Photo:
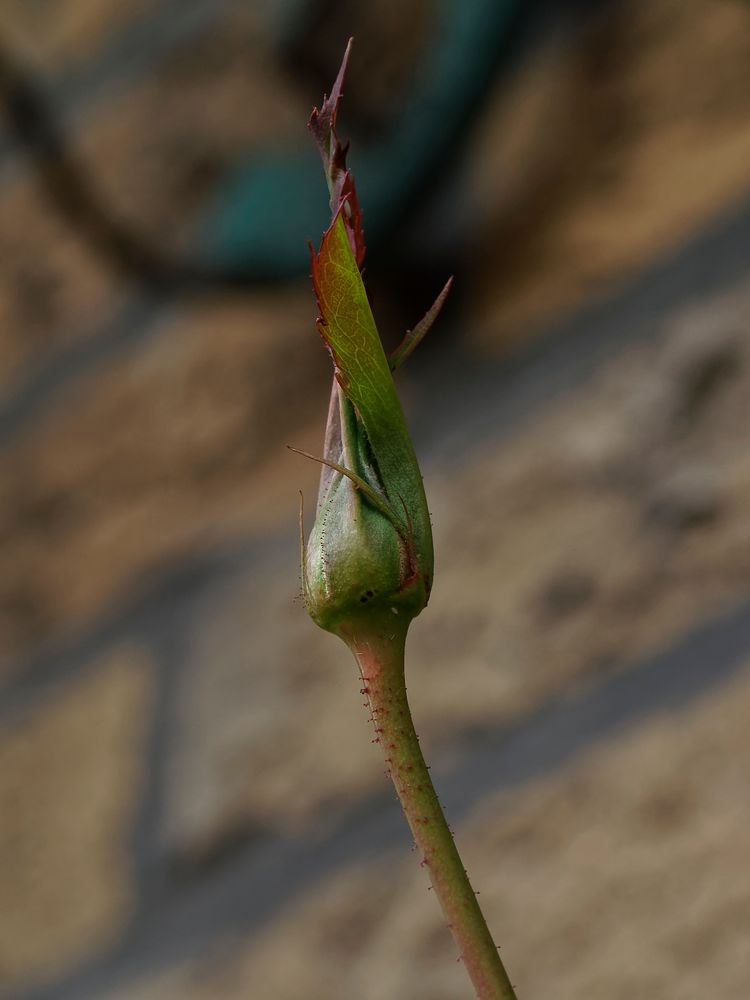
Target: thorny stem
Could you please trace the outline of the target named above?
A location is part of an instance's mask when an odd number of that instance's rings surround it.
[[[359,663],[365,694],[372,713],[376,737],[383,750],[388,768],[405,815],[458,949],[460,957],[474,986],[478,1000],[516,1000],[516,995],[478,903],[437,797],[416,734],[406,694],[404,671],[405,634],[372,633],[369,629],[366,637],[346,637]]]

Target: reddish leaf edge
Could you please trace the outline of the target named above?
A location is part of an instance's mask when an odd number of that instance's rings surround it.
[[[345,229],[347,230],[345,209],[347,202],[345,201],[339,208],[328,227],[323,234],[318,252],[315,250],[311,242],[307,242],[311,260],[311,276],[318,312],[316,327],[331,356],[334,367],[334,377],[346,395],[348,387],[348,381],[341,368],[340,362],[335,350],[326,332],[327,323],[322,302],[320,264],[320,259],[324,252],[340,216],[343,220]]]

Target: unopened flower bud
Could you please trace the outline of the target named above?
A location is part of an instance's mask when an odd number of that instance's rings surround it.
[[[327,439],[340,442],[339,452],[328,453],[325,458],[333,464],[324,466],[317,515],[304,556],[304,590],[307,609],[318,625],[343,637],[361,633],[367,622],[377,623],[376,627],[404,627],[426,606],[432,577],[431,546],[423,547],[419,556],[411,517],[405,505],[399,510],[391,505],[385,485],[379,479],[370,455],[370,446],[362,425],[351,403],[334,381]]]
[[[406,624],[426,606],[432,580],[433,562],[430,520],[418,466],[388,365],[340,212],[324,237],[319,253],[313,256],[313,279],[320,309],[319,329],[331,352],[336,370],[330,404],[317,514],[304,559],[303,581],[306,605],[312,618],[322,627],[344,637],[360,630],[364,620],[384,622],[396,618]]]
[[[330,352],[335,370],[325,441],[316,519],[303,556],[303,584],[306,607],[316,623],[353,644],[361,637],[405,632],[409,622],[425,607],[432,586],[433,562],[431,524],[419,469],[391,372],[409,355],[433,321],[448,291],[449,283],[423,321],[409,333],[389,364],[380,339],[360,273],[365,251],[362,221],[353,180],[346,166],[346,151],[336,136],[335,124],[347,60],[346,55],[330,97],[313,114],[309,124],[322,154],[331,197],[333,220],[317,253],[312,252],[312,277],[319,308],[318,329]]]

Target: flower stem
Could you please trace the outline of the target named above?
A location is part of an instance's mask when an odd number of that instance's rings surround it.
[[[419,745],[406,695],[404,668],[405,634],[368,631],[367,635],[347,638],[360,667],[365,694],[372,712],[376,738],[383,749],[388,769],[416,844],[423,857],[422,865],[428,869],[432,884],[479,1000],[515,1000],[516,995],[502,962],[470,883],[438,799]]]

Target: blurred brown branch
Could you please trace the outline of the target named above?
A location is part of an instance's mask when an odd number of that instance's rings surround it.
[[[35,173],[41,191],[53,209],[61,215],[77,236],[94,248],[104,263],[121,276],[157,290],[182,292],[250,287],[257,282],[241,269],[214,268],[207,264],[176,258],[137,232],[115,212],[98,191],[95,178],[73,149],[51,103],[32,71],[15,52],[11,43],[0,32],[0,104],[5,114],[10,134],[26,155]]]

